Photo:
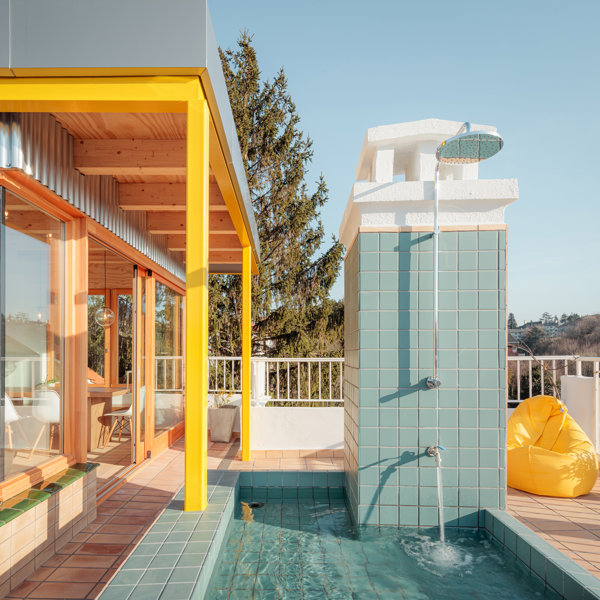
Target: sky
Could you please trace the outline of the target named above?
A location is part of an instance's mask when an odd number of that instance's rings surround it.
[[[355,169],[366,130],[373,126],[431,118],[495,125],[506,142],[502,152],[480,166],[480,178],[518,178],[520,199],[505,210],[508,227],[508,311],[514,313],[519,324],[547,313],[600,314],[600,218],[597,147],[600,136],[600,37],[596,29],[600,18],[600,4],[596,1],[464,1],[370,0],[208,0],[218,45],[231,49],[244,29],[254,35],[254,43],[263,77],[270,80],[282,66],[304,130],[313,140],[314,155],[308,179],[312,183],[323,173],[331,197],[321,216],[328,236],[337,234],[355,176]],[[334,298],[343,298],[343,275],[331,290]]]

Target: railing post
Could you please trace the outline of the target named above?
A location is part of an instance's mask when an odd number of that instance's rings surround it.
[[[251,266],[251,246],[245,246],[242,250],[242,406],[241,447],[242,461],[249,461],[251,456],[250,435],[250,414],[251,406],[250,402],[251,382]]]

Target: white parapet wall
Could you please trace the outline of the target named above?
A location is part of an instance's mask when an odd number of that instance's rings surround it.
[[[600,422],[600,414],[599,405],[600,404],[598,378],[596,377],[572,376],[561,376],[561,398],[567,407],[569,413],[586,433],[594,445],[597,451],[600,451],[600,441],[598,433]]]
[[[344,407],[260,407],[252,406],[251,411],[251,450],[340,449],[344,447]]]

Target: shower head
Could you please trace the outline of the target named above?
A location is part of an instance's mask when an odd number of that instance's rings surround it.
[[[501,136],[493,132],[469,131],[457,135],[442,142],[436,152],[436,157],[439,163],[450,164],[468,164],[477,163],[493,156],[501,150],[504,142]]]

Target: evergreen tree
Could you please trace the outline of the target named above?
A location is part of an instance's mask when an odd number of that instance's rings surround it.
[[[310,190],[306,182],[307,171],[313,155],[311,140],[299,129],[300,119],[287,88],[287,80],[282,68],[271,81],[263,81],[250,34],[243,32],[235,49],[221,52],[222,64],[246,172],[261,243],[261,262],[258,275],[252,278],[253,353],[280,356],[342,355],[342,341],[343,305],[328,298],[329,292],[341,269],[343,246],[334,238],[325,246],[320,211],[329,198],[324,178],[320,177],[314,190]],[[210,276],[210,324],[212,354],[238,355],[240,351],[241,286],[240,276]]]
[[[509,313],[508,318],[507,325],[509,329],[514,329],[518,327],[516,319],[514,313]]]

